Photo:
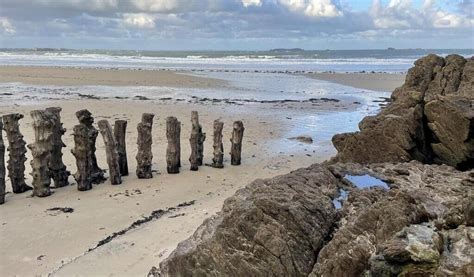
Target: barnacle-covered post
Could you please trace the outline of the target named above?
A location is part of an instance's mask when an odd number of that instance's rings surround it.
[[[107,120],[101,120],[97,122],[104,141],[106,153],[107,161],[109,169],[109,175],[110,181],[112,185],[117,185],[122,183],[121,178],[119,163],[119,155],[117,149],[117,144],[114,136],[113,131],[111,126]]]
[[[90,145],[89,140],[90,137],[89,132],[89,128],[83,124],[79,124],[73,127],[73,132],[75,147],[71,151],[74,156],[76,160],[77,171],[74,177],[77,183],[77,189],[80,191],[84,191],[92,189],[92,162]]]
[[[224,153],[223,144],[223,134],[222,134],[224,123],[218,120],[215,120],[213,125],[214,129],[213,144],[213,149],[214,149],[213,153],[213,157],[211,166],[215,168],[222,168],[224,167],[223,162]]]
[[[33,178],[32,185],[33,183],[33,196],[44,197],[51,195],[50,185],[51,183],[51,174],[49,169],[49,165],[52,148],[52,139],[55,122],[54,114],[46,110],[33,110],[30,114],[33,120],[32,126],[34,127],[35,139],[34,143],[29,144],[28,147],[31,151],[32,157],[31,163],[32,171],[31,175]]]
[[[63,162],[62,155],[62,148],[66,146],[62,140],[62,136],[65,134],[66,130],[61,122],[61,118],[60,113],[62,109],[58,107],[51,107],[46,109],[46,110],[54,115],[54,121],[53,132],[51,141],[52,145],[51,156],[49,162],[49,168],[51,172],[55,187],[63,187],[69,185],[68,178],[70,174],[66,166]]]
[[[144,113],[140,122],[137,127],[138,135],[137,140],[138,150],[136,158],[137,164],[136,174],[139,179],[148,179],[153,177],[152,172],[152,161],[153,157],[152,150],[152,129],[154,114],[148,113]]]
[[[114,136],[116,140],[117,144],[117,149],[119,156],[119,162],[120,172],[122,176],[128,176],[129,172],[128,171],[128,165],[126,147],[126,135],[127,121],[125,120],[116,120],[114,126]]]
[[[3,119],[4,128],[9,145],[7,149],[9,153],[8,166],[7,164],[8,174],[11,182],[13,193],[21,193],[33,189],[25,184],[25,170],[26,154],[27,150],[25,146],[26,144],[21,133],[19,129],[19,120],[24,117],[22,114],[15,113],[11,114],[5,115],[4,114]]]
[[[6,176],[5,167],[5,146],[3,140],[3,122],[1,117],[0,120],[0,204],[3,204],[5,200],[5,174]]]
[[[89,139],[89,146],[91,153],[92,173],[91,171],[92,177],[92,184],[98,184],[103,182],[107,179],[104,176],[104,171],[99,167],[97,163],[97,159],[95,154],[96,150],[96,140],[99,132],[93,125],[94,119],[91,113],[86,109],[76,112],[76,116],[81,124],[83,124],[88,129]]]
[[[231,140],[231,165],[240,165],[241,163],[242,142],[244,131],[244,127],[242,121],[235,121],[233,124],[233,130]]]
[[[167,165],[167,172],[170,174],[174,174],[179,173],[180,161],[180,143],[179,145],[180,138],[181,124],[176,117],[168,117],[166,120],[166,126],[167,130],[166,132],[168,144],[166,155]]]

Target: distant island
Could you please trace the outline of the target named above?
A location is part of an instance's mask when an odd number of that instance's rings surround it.
[[[277,49],[272,49],[268,51],[271,52],[284,53],[295,52],[300,52],[305,51],[304,49],[300,48],[275,48]]]

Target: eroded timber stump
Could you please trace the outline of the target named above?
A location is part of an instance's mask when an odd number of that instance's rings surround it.
[[[76,112],[76,116],[81,124],[83,124],[88,130],[88,134],[89,146],[91,153],[92,173],[92,184],[99,184],[105,181],[106,179],[104,176],[104,171],[98,166],[97,159],[95,154],[96,150],[96,141],[99,131],[93,126],[94,120],[91,113],[86,109],[84,109]]]
[[[153,177],[152,172],[152,161],[153,157],[152,150],[152,129],[154,114],[148,113],[144,113],[140,122],[137,127],[138,135],[137,140],[138,150],[136,158],[137,164],[136,174],[139,179],[148,179]]]
[[[199,123],[198,114],[196,111],[192,111],[191,114],[191,118],[192,128],[189,141],[190,141],[191,154],[189,159],[190,163],[190,170],[195,171],[197,171],[199,166],[199,161],[198,163],[199,155],[199,150],[200,128],[201,130]]]
[[[181,124],[176,117],[168,117],[166,120],[166,128],[167,128],[166,132],[168,143],[166,155],[167,165],[167,172],[170,174],[174,174],[179,173],[180,161],[180,138]]]
[[[5,147],[3,139],[3,122],[1,118],[0,119],[0,204],[3,204],[5,200],[5,174],[6,176],[5,167]]]
[[[91,152],[89,140],[89,128],[83,124],[78,125],[74,126],[73,131],[74,140],[75,144],[75,148],[71,151],[74,156],[76,160],[77,172],[74,176],[77,183],[77,189],[80,191],[84,191],[92,189],[92,165]]]
[[[25,117],[21,114],[16,113],[12,114],[4,115],[3,118],[4,128],[9,145],[7,149],[9,153],[8,166],[7,164],[8,174],[11,182],[13,193],[21,193],[33,189],[25,184],[25,167],[26,157],[25,155],[27,151],[25,142],[21,133],[19,129],[19,120]]]
[[[120,172],[121,176],[128,176],[129,172],[128,171],[128,165],[126,147],[126,135],[127,121],[125,120],[116,120],[114,126],[114,136],[116,140],[117,145],[117,149],[119,156],[119,164]]]
[[[121,178],[119,163],[119,155],[117,149],[117,143],[114,136],[111,126],[107,120],[99,120],[98,123],[99,129],[104,141],[106,153],[107,161],[109,169],[109,175],[110,181],[112,185],[117,185],[122,183]]]
[[[222,168],[224,167],[223,162],[224,153],[223,144],[223,134],[222,134],[224,123],[218,120],[215,120],[213,125],[214,129],[213,142],[213,157],[211,166],[215,168]]]
[[[53,132],[51,142],[52,144],[51,155],[49,163],[49,167],[55,187],[63,187],[69,185],[68,178],[70,173],[64,163],[62,158],[63,154],[61,149],[66,146],[62,140],[62,136],[65,134],[66,130],[61,122],[61,118],[60,113],[62,109],[58,107],[52,107],[45,109],[54,115],[54,121]]]
[[[241,164],[241,160],[242,142],[244,131],[244,127],[242,121],[235,121],[233,124],[233,130],[231,140],[231,153],[230,151],[231,159],[231,165],[239,165]]]
[[[31,176],[33,177],[33,196],[44,197],[51,195],[51,191],[50,187],[51,181],[51,175],[49,167],[50,157],[51,157],[52,145],[53,130],[55,126],[55,117],[53,113],[45,110],[35,110],[30,113],[33,120],[32,126],[34,127],[35,139],[34,143],[29,144],[28,147],[30,149],[33,158],[30,163],[32,168]]]

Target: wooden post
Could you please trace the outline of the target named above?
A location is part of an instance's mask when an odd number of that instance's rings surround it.
[[[223,134],[222,134],[224,123],[218,120],[215,120],[213,125],[214,129],[213,146],[214,151],[213,154],[214,155],[211,166],[215,168],[222,168],[224,167],[223,162],[224,151],[223,146]]]
[[[114,136],[116,140],[117,144],[117,149],[119,156],[119,165],[121,176],[128,176],[129,173],[128,170],[127,154],[126,149],[126,135],[127,121],[125,120],[116,120],[114,126]]]
[[[244,127],[242,121],[235,121],[233,124],[233,130],[231,140],[231,165],[240,165],[241,163],[241,158],[242,142],[244,131]]]
[[[54,115],[54,121],[53,132],[51,141],[52,145],[51,156],[49,162],[49,167],[55,187],[63,187],[69,185],[68,178],[70,174],[63,162],[62,155],[62,148],[66,146],[62,140],[62,136],[65,134],[66,130],[61,122],[61,118],[60,113],[62,109],[58,107],[52,107],[45,109]]]
[[[138,150],[136,158],[137,164],[136,174],[139,179],[148,179],[153,177],[152,172],[152,161],[153,157],[152,150],[152,129],[154,114],[148,113],[144,113],[140,122],[137,127],[138,135],[137,140]]]
[[[83,124],[78,125],[74,126],[73,131],[75,146],[75,148],[71,151],[74,156],[76,160],[77,172],[74,176],[77,183],[77,189],[80,191],[84,191],[92,189],[92,165],[91,152],[89,140],[89,128]]]
[[[104,141],[106,152],[107,161],[109,169],[109,176],[111,184],[114,185],[121,184],[121,177],[119,163],[119,155],[117,149],[117,143],[113,134],[112,128],[107,120],[99,120],[98,123],[99,129]]]
[[[3,122],[1,117],[0,120],[0,204],[3,204],[5,201],[5,173],[6,175],[5,168],[5,147],[3,139]]]
[[[52,141],[53,131],[55,124],[54,114],[45,110],[33,110],[30,114],[33,120],[33,125],[35,136],[35,142],[27,146],[31,151],[33,159],[31,161],[32,172],[31,175],[33,178],[32,185],[33,183],[33,196],[44,197],[51,195],[50,185],[51,183],[51,174],[49,169],[49,165],[52,148]]]
[[[21,193],[33,189],[25,184],[25,165],[26,157],[25,155],[27,151],[25,146],[26,144],[21,133],[19,129],[19,120],[25,117],[21,114],[15,113],[13,114],[3,115],[4,130],[6,131],[6,134],[9,145],[7,149],[9,152],[9,156],[7,168],[12,187],[13,193]]]
[[[180,161],[180,143],[179,145],[180,137],[181,124],[176,117],[167,117],[166,122],[167,132],[166,132],[168,143],[167,151],[166,155],[167,163],[167,172],[170,174],[174,174],[179,173]]]
[[[106,179],[104,176],[104,171],[99,167],[97,163],[97,159],[95,154],[96,150],[96,140],[98,135],[98,131],[93,125],[94,119],[91,113],[86,109],[76,112],[76,116],[81,124],[83,124],[88,129],[89,139],[89,147],[91,152],[92,172],[92,184],[99,184],[105,181]]]
[[[203,161],[204,157],[203,152],[204,154],[204,142],[206,138],[206,134],[202,130],[202,126],[199,122],[199,118],[198,113],[197,111],[193,111],[192,113],[192,117],[193,129],[195,125],[197,128],[198,139],[197,148],[197,160],[198,166],[199,166],[203,165]]]
[[[198,114],[196,111],[192,111],[191,114],[191,118],[192,128],[190,137],[189,142],[190,140],[191,154],[189,159],[190,163],[190,170],[195,171],[199,170],[198,169],[199,149],[198,143],[199,145],[200,128],[199,123]]]

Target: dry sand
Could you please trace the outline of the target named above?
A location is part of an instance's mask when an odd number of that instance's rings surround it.
[[[313,73],[304,75],[308,77],[331,82],[353,87],[377,91],[382,91],[391,92],[395,89],[403,84],[405,79],[406,74],[399,74],[377,73]]]
[[[52,196],[45,198],[31,198],[29,192],[22,194],[8,194],[4,205],[0,206],[0,264],[2,276],[47,274],[53,272],[58,276],[70,276],[76,274],[87,276],[123,275],[144,276],[151,266],[156,265],[171,252],[178,242],[188,237],[203,220],[218,211],[227,197],[256,178],[267,178],[327,159],[334,152],[328,148],[316,157],[311,153],[291,156],[283,149],[273,149],[270,142],[283,136],[291,121],[285,124],[272,119],[270,109],[266,112],[258,108],[252,110],[224,105],[161,104],[148,101],[110,101],[85,100],[53,103],[63,108],[62,119],[67,130],[64,140],[68,147],[63,150],[64,158],[69,170],[75,172],[75,164],[70,149],[74,145],[71,130],[77,122],[73,112],[87,107],[94,115],[96,120],[107,119],[112,122],[117,119],[127,119],[129,123],[127,131],[127,142],[128,158],[131,175],[123,178],[123,185],[112,186],[108,181],[86,192],[78,192],[75,185],[57,189]],[[224,170],[202,166],[196,173],[189,170],[189,150],[190,113],[192,109],[199,110],[201,123],[208,136],[205,145],[205,159],[208,163],[212,157],[212,121],[219,118],[225,122],[224,139],[226,158]],[[143,112],[151,112],[156,114],[153,130],[154,168],[160,172],[148,180],[138,180],[135,175],[136,127]],[[165,116],[175,115],[182,121],[182,174],[170,175],[166,173],[165,151],[166,147],[165,128]],[[143,225],[88,253],[101,240],[112,234],[128,227],[135,221],[151,214],[155,210],[175,207],[182,202],[196,200],[195,204],[175,211],[149,223]],[[230,167],[228,153],[230,142],[231,122],[242,118],[246,128],[243,147],[243,165]],[[0,114],[19,112],[27,115],[21,121],[21,129],[27,142],[32,142],[33,132],[29,111],[48,106],[21,106],[17,107],[0,107]],[[107,168],[103,143],[100,134],[97,141],[97,153],[100,167]],[[47,212],[52,207],[69,207],[74,209],[74,213]],[[28,158],[26,173],[31,172]],[[7,192],[11,190],[7,179]],[[299,142],[287,140],[293,145]]]
[[[21,82],[26,84],[37,85],[79,86],[86,85],[128,86],[150,86],[183,87],[207,88],[227,84],[222,80],[186,75],[181,72],[176,72],[156,70],[105,69],[63,67],[31,66],[0,66],[0,82]]]

